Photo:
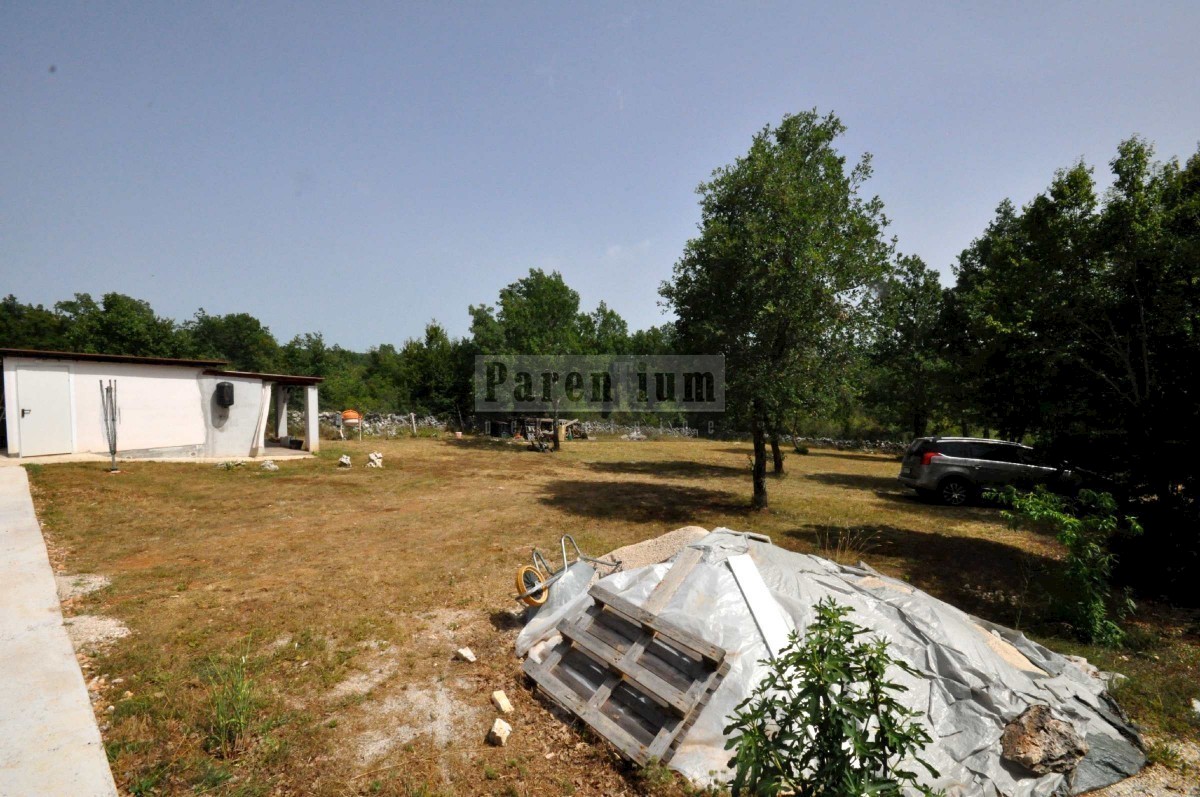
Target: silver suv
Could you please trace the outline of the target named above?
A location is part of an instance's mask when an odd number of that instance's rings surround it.
[[[1028,489],[1037,484],[1043,484],[1057,491],[1070,491],[1078,487],[1081,480],[1078,474],[1064,465],[1054,465],[1043,462],[1032,448],[1016,443],[988,439],[956,437],[927,437],[913,440],[903,458],[899,481],[927,498],[936,498],[951,506],[961,506],[977,498],[984,488],[1012,485]]]

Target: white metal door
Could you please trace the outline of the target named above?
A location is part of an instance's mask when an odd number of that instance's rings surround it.
[[[22,369],[18,371],[17,388],[18,407],[9,409],[19,415],[19,453],[21,457],[65,453],[70,453],[73,447],[70,396],[70,380],[68,368],[63,367]]]

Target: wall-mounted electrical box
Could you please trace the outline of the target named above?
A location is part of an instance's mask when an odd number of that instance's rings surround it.
[[[230,382],[221,382],[216,385],[215,399],[218,406],[228,408],[234,404],[234,385]]]

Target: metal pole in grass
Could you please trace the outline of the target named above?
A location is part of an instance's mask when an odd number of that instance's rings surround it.
[[[110,472],[118,472],[116,461],[118,413],[116,380],[110,380],[108,385],[104,385],[104,380],[99,381],[100,386],[103,420],[111,461]]]

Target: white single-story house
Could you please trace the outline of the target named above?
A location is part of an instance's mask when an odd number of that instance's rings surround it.
[[[102,400],[102,389],[112,383],[116,389],[118,455],[124,457],[238,457],[267,455],[272,447],[292,448],[287,423],[290,392],[304,390],[305,416],[303,450],[318,451],[318,377],[222,371],[223,361],[161,358],[0,348],[3,365],[3,388],[0,399],[7,456],[24,457],[77,453],[109,454]],[[269,442],[268,424],[273,423]]]

